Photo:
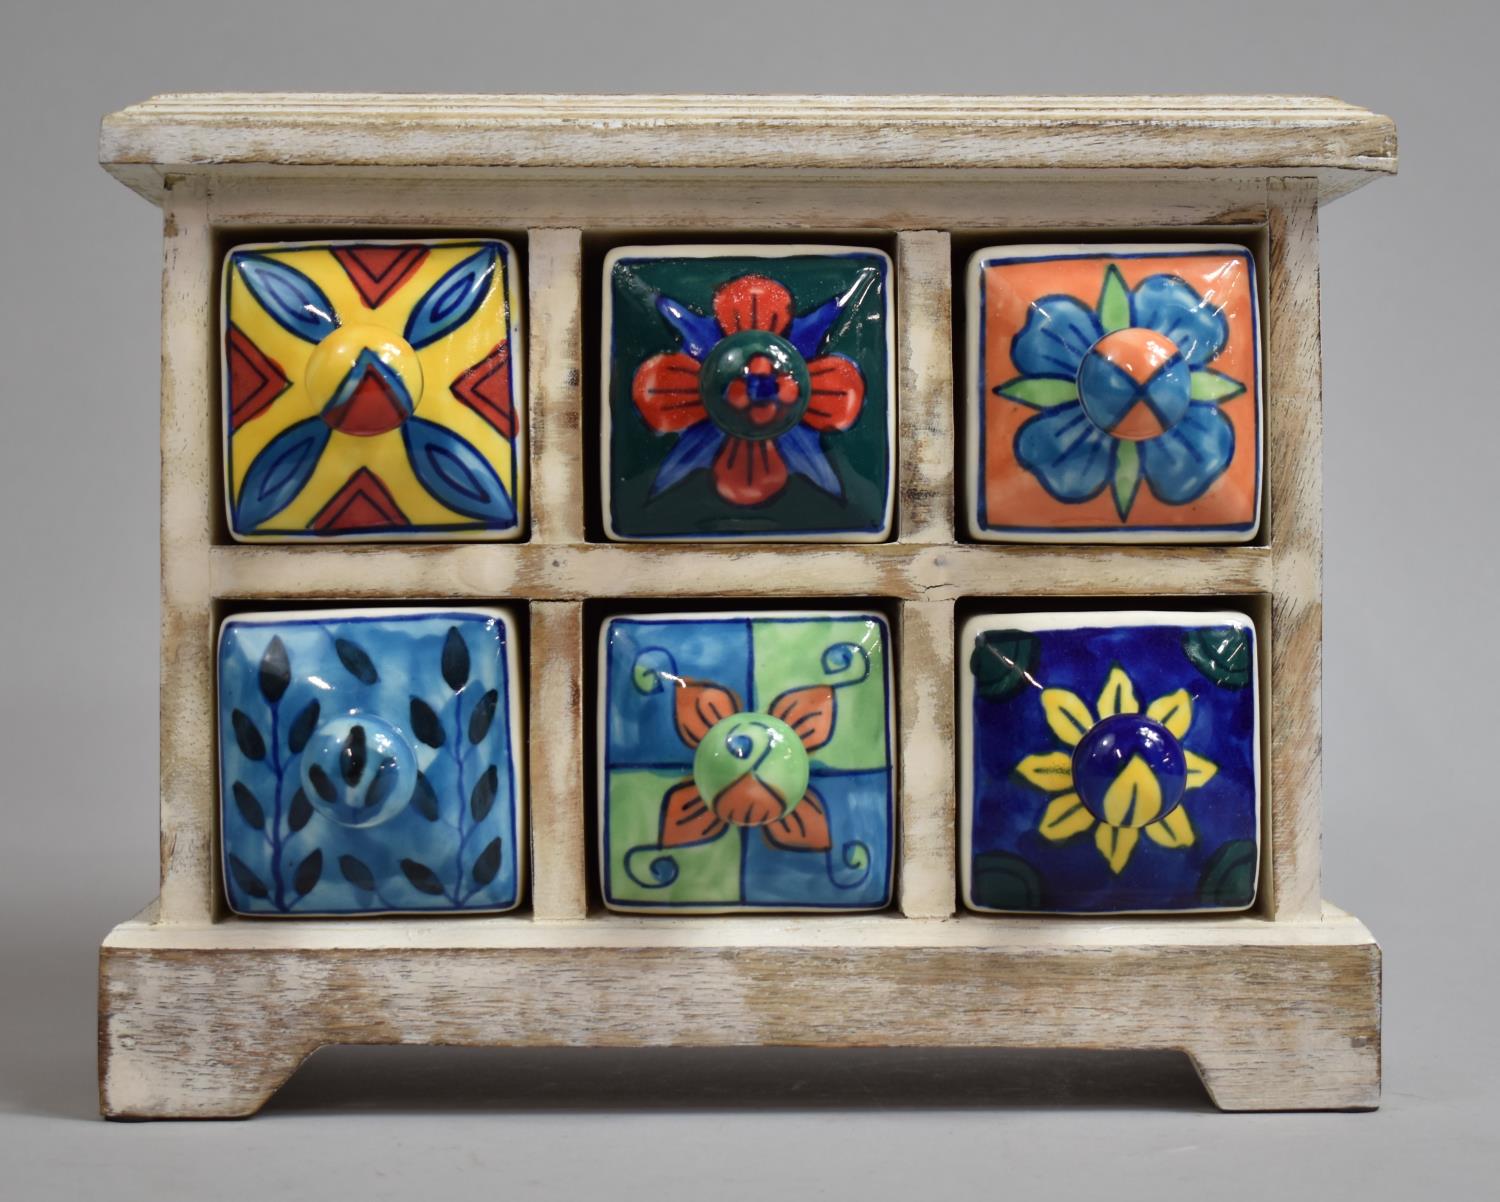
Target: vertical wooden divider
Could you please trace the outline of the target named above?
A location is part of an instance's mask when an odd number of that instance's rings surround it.
[[[587,723],[583,710],[583,611],[581,602],[538,602],[530,604],[529,689],[527,712],[533,913],[538,921],[581,920],[587,912],[584,753]],[[545,545],[570,545],[584,542],[584,461],[582,441],[582,235],[579,229],[536,228],[528,231],[528,360],[531,473],[531,541]]]
[[[584,739],[587,735],[583,691],[583,610],[580,602],[540,602],[530,605],[530,691],[527,724],[530,787],[529,798],[532,839],[532,896],[534,917],[540,921],[578,920],[587,913]]]
[[[215,662],[209,559],[218,496],[215,353],[208,315],[215,312],[214,290],[217,277],[206,180],[177,182],[165,199],[162,304],[161,436],[162,440],[161,533],[162,670],[160,680],[160,830],[161,884],[159,921],[166,923],[212,922],[218,910]]]
[[[529,294],[527,307],[530,438],[531,541],[552,544],[575,544],[584,542],[584,465],[582,441],[582,235],[579,229],[537,228],[528,231],[527,260]]]
[[[899,457],[897,535],[902,543],[947,544],[955,538],[955,464],[952,295],[951,239],[945,231],[920,230],[898,232],[896,261],[899,379],[897,452]]]
[[[908,918],[941,918],[953,915],[957,896],[954,692],[954,605],[948,601],[903,602],[898,656],[900,757],[899,772],[900,824],[899,899],[902,913]]]
[[[941,918],[953,915],[956,901],[954,719],[954,606],[951,599],[903,602],[900,609],[898,672],[900,847],[898,878],[900,909],[907,918]],[[955,472],[951,239],[945,231],[919,230],[898,232],[896,254],[899,380],[897,453],[899,458],[897,532],[901,543],[948,544],[954,539]]]
[[[1268,913],[1277,920],[1318,918],[1321,910],[1322,473],[1322,408],[1317,184],[1315,180],[1291,178],[1269,180],[1269,250],[1266,394],[1266,503],[1273,574],[1270,629],[1270,679],[1262,685],[1270,699],[1263,736],[1269,748],[1269,879],[1263,874]]]

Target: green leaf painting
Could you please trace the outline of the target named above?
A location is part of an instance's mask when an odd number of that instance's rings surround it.
[[[976,689],[982,697],[992,701],[1003,701],[1016,694],[1026,685],[1028,677],[1036,666],[1039,645],[1035,636],[1023,631],[1004,630],[985,632],[978,637],[970,658],[970,669],[974,676]]]
[[[1189,659],[1209,680],[1222,687],[1232,689],[1244,688],[1251,679],[1253,671],[1253,653],[1248,633],[1242,627],[1191,629],[1183,633],[1183,649]]]

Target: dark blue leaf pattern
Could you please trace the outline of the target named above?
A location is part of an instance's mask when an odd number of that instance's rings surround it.
[[[320,713],[320,702],[314,698],[295,717],[289,729],[287,739],[289,751],[295,755],[303,750],[315,730]]]
[[[462,690],[468,681],[471,667],[468,648],[457,626],[451,626],[446,634],[441,657],[441,670],[445,681],[454,692]]]
[[[265,815],[264,808],[251,790],[241,782],[235,781],[232,787],[232,793],[237,810],[248,825],[257,830],[263,830],[265,826]]]
[[[490,898],[508,869],[505,828],[495,823],[510,765],[487,752],[501,722],[502,693],[486,636],[452,616],[443,614],[417,663],[386,666],[387,644],[375,630],[337,621],[297,622],[307,630],[273,628],[258,634],[248,655],[242,641],[221,712],[226,752],[222,768],[223,873],[231,903],[240,912],[352,913],[427,906],[460,910],[510,902],[515,895]],[[406,753],[390,755],[363,713],[394,717],[423,757],[438,753],[423,773]],[[410,676],[410,722],[371,702],[366,683],[400,688]],[[333,715],[347,715],[327,748],[320,742]],[[396,822],[376,833],[373,823],[390,815]],[[333,690],[315,694],[313,685]]]
[[[400,861],[400,868],[412,886],[421,892],[436,896],[442,896],[445,892],[443,886],[437,877],[427,865],[415,860],[407,858]]]
[[[295,833],[304,828],[313,815],[313,809],[304,791],[299,787],[296,791],[291,801],[288,816],[288,825],[291,832]]]
[[[308,767],[308,778],[318,795],[324,802],[333,803],[338,794],[337,788],[322,767],[316,763]]]
[[[359,644],[344,638],[335,638],[335,649],[342,664],[359,682],[371,686],[379,681],[379,675],[372,660]]]
[[[299,864],[293,876],[292,885],[298,896],[304,896],[313,889],[321,878],[323,862],[323,854],[321,849],[315,849]]]
[[[263,760],[267,753],[266,743],[259,729],[253,720],[241,710],[235,708],[231,714],[231,723],[236,741],[240,751],[246,758],[255,761]]]
[[[366,733],[363,725],[355,724],[350,728],[343,741],[339,755],[340,772],[345,784],[351,788],[359,783],[363,776],[367,758],[366,743]]]
[[[339,865],[341,873],[350,884],[365,892],[373,892],[376,887],[374,876],[369,867],[361,860],[351,854],[344,854],[339,857]]]
[[[439,802],[430,782],[424,773],[419,772],[411,803],[420,815],[428,821],[435,822],[440,816]]]
[[[260,662],[258,674],[258,685],[261,693],[269,705],[275,705],[282,697],[290,682],[290,667],[286,648],[279,636],[273,636]]]
[[[493,807],[498,790],[498,769],[492,764],[481,776],[474,786],[470,796],[470,810],[473,820],[477,823],[483,821]]]
[[[497,875],[501,864],[502,840],[496,836],[484,849],[477,858],[473,867],[473,878],[476,885],[481,888],[490,884]]]
[[[422,698],[412,697],[410,703],[410,716],[413,733],[424,743],[435,749],[441,748],[445,742],[445,736],[441,723],[433,709]]]
[[[250,897],[258,899],[266,899],[270,895],[267,887],[255,873],[240,859],[231,853],[227,858],[228,867],[231,878],[238,889]]]
[[[468,727],[468,736],[471,743],[477,745],[485,738],[493,722],[497,707],[499,694],[497,690],[491,689],[480,700],[471,714]]]
[[[391,796],[399,782],[399,764],[395,758],[391,757],[381,761],[374,774],[365,796],[364,803],[366,809],[375,810],[382,806]]]

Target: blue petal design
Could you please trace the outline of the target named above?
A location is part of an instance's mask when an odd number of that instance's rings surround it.
[[[660,295],[656,299],[656,308],[663,318],[671,325],[681,338],[683,352],[700,361],[704,359],[713,346],[724,337],[717,321],[694,312],[668,296]]]
[[[842,499],[843,491],[841,482],[824,453],[818,433],[804,425],[795,425],[775,440],[775,445],[791,471],[804,475],[824,491]]]
[[[235,254],[234,261],[247,287],[259,303],[276,322],[296,336],[315,343],[323,339],[340,324],[332,304],[314,281],[296,269],[262,254]]]
[[[1202,369],[1220,353],[1228,337],[1227,323],[1219,307],[1204,299],[1180,277],[1160,273],[1144,280],[1131,295],[1132,325],[1153,330],[1165,335],[1174,342],[1191,369]]]
[[[881,269],[872,266],[861,268],[850,285],[844,291],[805,314],[793,317],[784,336],[806,360],[816,356],[833,323],[851,303],[860,304],[870,291],[881,286],[883,273]]]
[[[678,483],[693,471],[710,466],[724,438],[724,434],[712,421],[705,419],[685,429],[663,459],[648,495],[653,498],[660,493]]]
[[[1187,414],[1179,424],[1158,437],[1141,443],[1142,471],[1154,495],[1167,504],[1182,504],[1200,497],[1223,472],[1233,457],[1235,442],[1233,426],[1215,404],[1195,402],[1189,405]]]
[[[421,348],[447,335],[470,319],[483,303],[498,260],[498,247],[491,244],[470,255],[448,270],[417,303],[409,316],[404,333],[405,340],[414,348]]]
[[[1179,355],[1172,357],[1148,382],[1144,390],[1145,399],[1164,427],[1170,429],[1185,416],[1191,397],[1191,371],[1183,358]]]
[[[312,417],[292,425],[273,438],[252,461],[240,488],[234,507],[235,532],[247,534],[285,508],[299,493],[311,477],[331,434],[329,427],[319,417]]]
[[[811,359],[815,357],[829,329],[842,310],[846,300],[853,290],[841,296],[837,296],[805,314],[793,318],[786,332],[786,338],[804,359]]]
[[[1078,373],[1078,386],[1080,397],[1087,397],[1087,410],[1100,427],[1111,430],[1121,421],[1141,397],[1141,388],[1132,377],[1116,364],[1099,354],[1087,355]]]
[[[421,484],[442,504],[455,511],[497,527],[511,526],[517,522],[514,506],[494,468],[470,443],[449,429],[422,418],[412,417],[402,427],[402,434],[413,470]]]
[[[1038,414],[1025,422],[1016,435],[1015,450],[1018,463],[1035,474],[1049,494],[1064,502],[1081,502],[1098,494],[1104,488],[1110,474],[1116,440],[1098,429],[1089,419],[1078,402],[1070,402]]]
[[[1104,333],[1095,311],[1072,296],[1051,295],[1032,302],[1025,325],[1012,342],[1011,359],[1022,375],[1057,375],[1072,378],[1076,373],[1086,353]]]

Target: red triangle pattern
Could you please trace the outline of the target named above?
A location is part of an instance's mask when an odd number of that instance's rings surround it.
[[[230,326],[226,336],[231,430],[235,431],[267,409],[290,385],[290,381],[279,364],[266,355],[238,327]]]
[[[345,533],[380,530],[408,526],[410,522],[380,478],[367,468],[360,467],[315,517],[309,527],[319,533]]]
[[[457,399],[474,410],[506,438],[511,440],[515,435],[515,416],[511,393],[509,348],[507,342],[502,342],[482,360],[469,368],[451,384],[450,389]]]
[[[357,436],[372,436],[398,428],[406,418],[407,414],[385,381],[374,367],[367,367],[347,402],[324,413],[324,421],[332,428],[346,434]]]
[[[415,273],[429,253],[429,248],[421,245],[381,245],[364,244],[332,247],[332,253],[344,269],[368,308],[377,308]]]

